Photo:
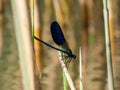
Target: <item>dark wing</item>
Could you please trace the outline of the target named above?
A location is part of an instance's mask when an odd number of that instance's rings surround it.
[[[63,45],[65,43],[65,39],[62,31],[59,25],[55,20],[54,22],[52,22],[50,29],[52,37],[54,41],[57,45]]]

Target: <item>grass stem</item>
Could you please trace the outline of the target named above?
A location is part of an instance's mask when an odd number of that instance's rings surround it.
[[[62,57],[61,56],[61,52],[59,52],[59,61],[63,70],[65,76],[67,80],[68,84],[69,85],[71,90],[76,90],[72,80],[70,75],[65,64],[64,65],[64,61]]]
[[[113,73],[112,64],[111,51],[111,47],[110,43],[111,45],[110,41],[110,37],[109,33],[110,35],[109,30],[109,11],[107,5],[107,0],[103,0],[103,4],[104,10],[103,9],[104,17],[104,22],[105,26],[104,24],[105,30],[105,36],[106,50],[106,54],[107,64],[108,78],[108,84],[109,90],[114,90],[114,82]]]

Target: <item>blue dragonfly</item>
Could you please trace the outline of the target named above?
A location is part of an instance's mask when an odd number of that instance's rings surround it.
[[[53,22],[52,23],[50,27],[51,34],[54,41],[57,45],[63,47],[61,48],[65,48],[65,50],[69,58],[71,58],[75,59],[77,57],[71,53],[73,52],[69,49],[69,48],[65,39],[62,31],[59,24],[55,21]]]
[[[73,54],[72,53],[72,52],[69,48],[65,39],[62,31],[59,25],[55,20],[54,23],[53,21],[50,27],[51,34],[54,41],[57,45],[63,48],[64,49],[60,49],[51,45],[40,39],[35,36],[34,37],[35,39],[50,47],[58,51],[65,53],[67,58],[68,58],[66,62],[66,63],[71,61],[71,59],[75,59],[77,57]]]

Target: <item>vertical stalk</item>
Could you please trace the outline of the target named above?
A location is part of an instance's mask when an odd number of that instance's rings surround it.
[[[83,90],[83,86],[82,79],[82,57],[81,48],[80,46],[79,53],[79,68],[80,72],[79,70],[80,74],[79,73],[80,76],[80,90]]]
[[[83,81],[81,82],[85,85],[83,85],[83,89],[85,89],[86,86],[87,88],[87,84],[84,84],[88,81],[86,77],[87,76],[86,71],[87,73],[87,69],[85,69],[87,66],[86,67],[87,63],[86,65],[87,61],[87,55],[86,55],[88,51],[88,46],[90,45],[88,45],[89,27],[88,22],[89,24],[89,17],[88,19],[89,16],[87,6],[87,2],[86,4],[87,0],[79,0],[79,5],[81,14],[80,15],[80,22],[82,22],[80,28],[81,26],[80,31],[80,39],[81,37],[80,41],[82,49],[82,59],[83,61],[82,66],[83,72],[82,70],[83,78],[82,76]]]
[[[1,58],[2,50],[2,45],[3,43],[2,36],[3,30],[2,32],[3,26],[3,21],[2,12],[3,8],[2,4],[2,0],[0,0],[0,56]]]
[[[105,41],[106,45],[106,54],[107,64],[108,78],[108,84],[109,90],[114,90],[114,82],[113,73],[112,64],[111,51],[110,41],[109,30],[109,12],[107,4],[107,0],[103,0],[103,5],[104,11],[103,9],[104,17],[105,27],[104,25],[105,29],[105,39],[106,43]]]
[[[20,59],[20,63],[23,80],[23,86],[24,90],[36,90],[35,77],[35,73],[34,69],[35,71],[34,62],[34,55],[33,51],[34,53],[33,49],[30,31],[30,25],[28,17],[27,9],[26,0],[11,0],[13,13],[15,28],[15,32],[17,40],[19,55]]]
[[[42,65],[41,56],[41,45],[39,41],[35,40],[34,41],[34,36],[38,37],[39,39],[40,37],[40,23],[39,18],[40,16],[38,11],[40,11],[38,9],[37,0],[31,0],[30,5],[31,9],[31,13],[32,27],[32,37],[34,45],[35,55],[36,59],[35,57],[36,61],[36,65],[37,73],[39,76],[41,73],[41,67],[42,69],[41,63]]]
[[[31,0],[31,14],[32,26],[32,39],[34,43],[34,0]]]

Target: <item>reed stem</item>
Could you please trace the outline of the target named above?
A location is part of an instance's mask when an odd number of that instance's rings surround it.
[[[109,12],[107,2],[107,0],[103,0],[103,7],[104,11],[103,9],[104,17],[104,22],[105,26],[104,24],[105,32],[105,36],[106,50],[106,54],[107,64],[108,78],[108,86],[109,90],[114,90],[114,81],[113,74],[112,63],[111,52],[111,48],[110,37],[109,33],[110,35],[109,30]]]
[[[65,77],[68,83],[68,85],[69,85],[71,90],[76,90],[70,75],[65,64],[64,65],[64,61],[61,55],[61,52],[59,52],[59,61],[63,70],[64,74]],[[65,80],[65,82],[66,82],[66,81]]]
[[[27,7],[26,0],[11,0],[13,15],[15,27],[15,32],[17,40],[18,50],[19,51],[20,63],[22,75],[23,83],[23,89],[26,90],[36,90],[37,86],[36,88],[35,79],[35,74],[34,59],[33,46],[30,33],[30,25],[28,17]]]
[[[80,76],[80,90],[83,90],[83,86],[82,77],[82,57],[81,48],[80,46],[79,53],[79,68],[80,72],[79,70],[80,74],[79,73]]]

